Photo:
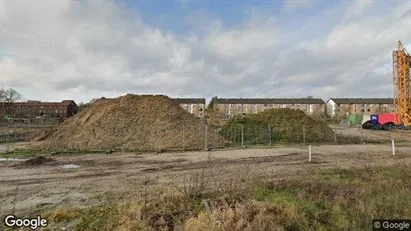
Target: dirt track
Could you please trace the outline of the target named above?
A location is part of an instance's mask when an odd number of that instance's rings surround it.
[[[200,172],[203,169],[213,169],[214,177],[226,180],[256,175],[274,177],[283,177],[292,176],[312,168],[341,167],[363,167],[367,165],[387,166],[400,163],[411,164],[411,147],[398,147],[397,156],[391,156],[391,147],[387,145],[326,145],[313,147],[313,156],[312,163],[307,163],[308,157],[307,147],[279,147],[271,149],[251,149],[204,152],[171,153],[155,154],[102,154],[59,156],[51,156],[55,161],[40,166],[24,167],[15,167],[22,162],[12,161],[0,161],[0,215],[8,213],[15,207],[16,213],[31,210],[40,204],[53,206],[65,203],[84,205],[97,202],[90,199],[111,192],[122,192],[129,191],[137,193],[147,187],[162,185],[167,186],[181,185],[186,178]],[[82,167],[71,169],[61,169],[60,165],[74,164]],[[12,203],[15,198],[16,203]]]

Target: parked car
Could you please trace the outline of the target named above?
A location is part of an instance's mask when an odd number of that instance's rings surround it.
[[[383,129],[382,125],[375,120],[369,120],[367,121],[362,124],[362,128],[364,129],[381,130]]]

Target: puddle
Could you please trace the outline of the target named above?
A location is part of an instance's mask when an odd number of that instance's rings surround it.
[[[71,164],[67,164],[69,165],[64,165],[58,167],[61,169],[72,169],[79,168],[82,166]]]
[[[0,161],[26,161],[27,159],[12,158],[0,158]]]

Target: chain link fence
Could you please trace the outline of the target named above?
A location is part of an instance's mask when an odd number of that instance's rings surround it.
[[[411,131],[405,131],[395,130],[387,131],[365,130],[359,127],[352,127],[337,125],[329,125],[326,129],[314,125],[270,124],[236,124],[212,125],[206,122],[181,121],[177,123],[146,124],[138,127],[120,128],[110,124],[110,133],[97,130],[89,131],[87,136],[65,135],[60,131],[52,134],[46,139],[54,152],[60,152],[66,150],[83,150],[103,152],[109,150],[123,150],[148,152],[155,151],[186,151],[249,147],[266,146],[271,146],[279,144],[289,145],[296,144],[339,144],[390,143],[393,139],[398,143],[411,143]],[[0,128],[0,142],[2,146],[6,145],[6,151],[9,144],[14,142],[29,141],[43,132],[55,128],[57,124],[2,124]],[[99,126],[109,126],[103,124]]]
[[[42,132],[49,130],[57,126],[59,124],[55,123],[6,123],[2,122],[4,123],[0,123],[0,144],[4,152],[10,152],[10,144],[20,142],[28,142],[34,138]]]

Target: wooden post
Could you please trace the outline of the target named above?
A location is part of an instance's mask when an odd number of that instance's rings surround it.
[[[312,152],[311,145],[309,145],[308,149],[309,147],[309,162],[311,162],[311,158]]]
[[[392,155],[395,156],[395,142],[392,138]]]

